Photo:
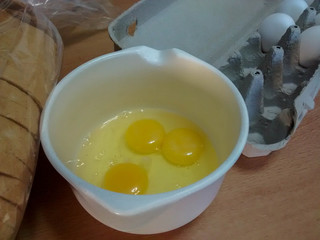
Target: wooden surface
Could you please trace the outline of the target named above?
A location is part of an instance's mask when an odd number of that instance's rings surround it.
[[[316,99],[316,107],[308,113],[286,147],[265,157],[253,158],[247,158],[242,155],[235,165],[227,174],[219,194],[207,210],[192,222],[176,230],[161,234],[153,235],[135,235],[119,232],[103,225],[88,214],[79,204],[75,198],[68,184],[52,167],[41,150],[35,179],[27,209],[17,239],[28,240],[41,240],[88,239],[92,240],[111,239],[131,240],[138,239],[150,239],[157,240],[161,239],[188,240],[194,239],[239,240],[259,240],[263,239],[282,240],[320,240],[320,95]],[[72,34],[64,38],[65,44],[64,60],[61,77],[65,75],[79,65],[99,55],[113,51],[113,43],[109,38],[106,30],[98,32],[94,32],[72,36]],[[135,0],[120,0],[116,2],[122,9],[128,8]]]

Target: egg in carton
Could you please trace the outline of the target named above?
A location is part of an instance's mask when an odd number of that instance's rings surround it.
[[[311,53],[308,48],[312,48],[308,42],[318,41],[309,35],[316,35],[320,40],[320,26],[315,26],[320,10],[320,0],[315,0],[310,6],[306,8],[297,20],[287,29],[278,42],[266,51],[263,51],[263,41],[261,31],[254,32],[245,43],[228,59],[227,63],[219,68],[230,78],[240,91],[246,103],[248,110],[250,122],[249,134],[247,144],[243,152],[244,155],[251,157],[264,156],[282,148],[286,145],[304,117],[314,106],[314,99],[318,92],[320,87],[320,76],[319,55],[320,41],[316,42],[316,49],[311,49]],[[317,54],[318,59],[309,59],[312,55]],[[303,34],[306,35],[303,40]]]

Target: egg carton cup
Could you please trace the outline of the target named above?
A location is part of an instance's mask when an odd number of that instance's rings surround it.
[[[294,26],[289,27],[276,46],[273,46],[267,53],[261,50],[261,37],[257,30],[263,19],[275,12],[281,1],[245,0],[240,4],[248,7],[241,10],[238,0],[200,0],[196,2],[189,0],[177,0],[169,1],[143,0],[133,6],[109,24],[109,35],[114,42],[116,49],[126,48],[140,45],[144,45],[162,50],[168,48],[179,48],[219,68],[235,85],[241,93],[246,103],[249,115],[250,125],[249,137],[243,154],[249,157],[265,156],[286,146],[293,134],[308,111],[314,108],[314,99],[320,89],[320,69],[318,64],[311,67],[305,68],[299,65],[300,34],[304,30],[314,25],[316,16],[320,8],[320,0],[315,0],[301,15]],[[234,20],[227,22],[230,17]],[[221,28],[220,24],[228,27]]]

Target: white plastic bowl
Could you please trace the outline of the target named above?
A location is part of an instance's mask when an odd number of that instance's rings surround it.
[[[239,92],[229,79],[214,67],[178,49],[159,51],[146,47],[135,47],[104,55],[88,62],[77,68],[58,83],[49,97],[43,112],[41,122],[41,140],[43,148],[49,160],[53,166],[70,184],[78,201],[91,215],[104,224],[120,231],[141,234],[148,234],[164,232],[177,228],[191,221],[207,208],[215,197],[226,173],[233,165],[241,154],[247,139],[249,123],[245,104]],[[203,128],[212,141],[222,163],[219,168],[203,179],[193,184],[178,190],[152,195],[128,195],[105,190],[92,185],[78,177],[64,165],[66,161],[76,158],[78,149],[83,137],[98,123],[124,110],[133,109],[138,107],[158,107],[174,111],[187,117]]]

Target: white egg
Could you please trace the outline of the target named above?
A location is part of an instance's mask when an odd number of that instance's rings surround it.
[[[308,5],[310,6],[312,4],[314,0],[305,0]]]
[[[282,13],[274,13],[265,18],[262,22],[258,30],[261,36],[262,50],[265,52],[269,51],[270,48],[278,43],[281,38],[289,27],[295,24],[294,20],[289,15]]]
[[[277,10],[277,12],[285,13],[289,15],[293,18],[294,21],[297,21],[300,16],[303,12],[308,6],[307,2],[304,0],[284,0],[279,6]]]
[[[315,64],[320,61],[320,26],[318,25],[314,26],[307,29],[301,33],[300,46],[299,61],[301,65],[305,67],[309,67]]]

